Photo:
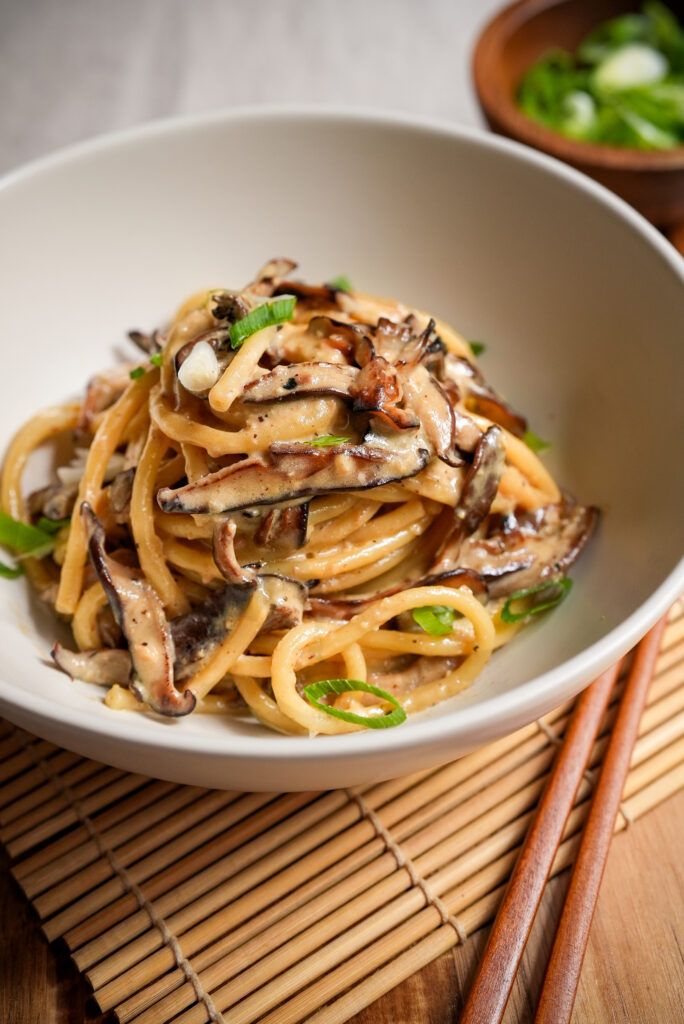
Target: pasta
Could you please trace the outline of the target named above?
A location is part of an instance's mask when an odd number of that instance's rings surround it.
[[[295,263],[274,259],[242,290],[209,289],[186,300],[165,332],[130,332],[145,358],[92,379],[83,400],[39,413],[18,431],[6,455],[2,479],[2,541],[18,558],[17,568],[2,567],[4,576],[25,571],[41,598],[71,623],[75,650],[55,645],[53,659],[70,676],[107,687],[107,707],[177,717],[193,713],[251,716],[268,728],[291,734],[332,734],[391,726],[454,695],[472,683],[490,659],[531,617],[558,604],[570,588],[567,572],[589,537],[599,514],[562,493],[538,456],[539,441],[516,411],[484,380],[470,345],[446,324],[400,303],[355,292],[344,281],[312,286],[290,278]],[[73,445],[73,456],[49,485],[25,497],[22,476],[34,449],[60,435]]]

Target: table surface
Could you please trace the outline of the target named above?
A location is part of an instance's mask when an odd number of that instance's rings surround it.
[[[684,824],[684,790],[615,838],[604,878],[571,1024],[680,1024],[684,1019]],[[106,1024],[109,1018],[99,1016],[88,997],[86,986],[64,951],[51,949],[42,935],[35,916],[5,869],[0,872],[0,1022],[9,1024]],[[487,933],[486,928],[427,967],[356,1017],[354,1024],[455,1024]],[[504,1020],[504,1024],[530,1024],[558,914],[570,873],[565,872],[548,885]]]
[[[469,55],[478,30],[500,0],[254,0],[50,0],[0,0],[0,172],[71,142],[154,118],[248,104],[286,103],[373,106],[476,124],[480,123],[470,83]],[[576,1004],[574,1024],[672,1024],[684,1020],[684,797],[682,793],[616,839],[609,863]],[[0,878],[0,1020],[5,1024],[76,1024],[101,1020],[88,1004],[86,988],[64,953],[50,949],[4,866]],[[441,1024],[454,1021],[485,937],[485,931],[404,983],[357,1019],[360,1024]],[[566,880],[563,875],[549,887],[506,1019],[509,1024],[531,1020],[531,1007]]]

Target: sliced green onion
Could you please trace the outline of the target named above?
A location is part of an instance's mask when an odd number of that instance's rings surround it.
[[[533,587],[522,589],[510,595],[503,607],[501,613],[501,620],[508,623],[518,622],[530,616],[539,614],[555,607],[561,603],[568,594],[572,586],[572,580],[565,577],[558,580],[545,582]],[[536,595],[543,595],[541,600],[526,607],[522,611],[516,612],[511,608],[515,602],[524,601]],[[543,596],[545,593],[550,595],[546,600]]]
[[[432,636],[442,636],[451,633],[456,614],[455,610],[447,606],[436,605],[416,608],[412,610],[412,616],[415,622],[427,633]]]
[[[543,439],[532,430],[529,429],[525,431],[523,438],[525,444],[534,452],[538,453],[551,449],[551,443]]]
[[[346,275],[339,275],[328,282],[329,286],[338,290],[349,293],[353,291],[353,287],[349,279]]]
[[[136,367],[129,371],[129,376],[131,380],[136,380],[141,378],[145,375],[145,371],[144,367],[140,366]]]
[[[150,361],[153,366],[157,367],[161,367],[162,363],[162,356],[161,352],[157,352],[150,356]]]
[[[482,354],[486,351],[486,344],[480,341],[470,341],[469,344],[472,352],[474,356],[478,356]]]
[[[350,437],[346,436],[328,435],[323,435],[300,443],[320,447],[327,447],[345,443],[350,441]]]
[[[303,690],[304,695],[311,705],[329,715],[351,723],[374,729],[394,727],[403,723],[407,717],[405,710],[394,696],[379,688],[358,680],[342,678],[325,680],[307,685]],[[381,716],[364,716],[333,707],[322,702],[320,698],[329,695],[356,691],[361,691],[373,694],[391,705],[394,710]]]
[[[0,543],[20,553],[33,556],[39,551],[54,546],[54,537],[44,530],[19,521],[4,513],[0,513]]]
[[[46,533],[52,535],[57,533],[65,527],[70,525],[71,521],[71,517],[68,517],[56,520],[49,519],[45,516],[41,516],[38,521],[37,528],[42,530]]]
[[[0,561],[0,577],[12,580],[17,578],[23,575],[24,571],[23,567],[19,566],[15,567],[11,567]]]
[[[236,349],[242,345],[247,338],[267,327],[277,325],[292,319],[296,302],[296,298],[292,296],[282,296],[270,302],[264,303],[251,310],[245,317],[230,326],[230,340],[231,348]]]

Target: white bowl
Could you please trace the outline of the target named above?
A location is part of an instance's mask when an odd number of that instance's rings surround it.
[[[395,116],[263,109],[160,123],[74,148],[7,177],[0,192],[2,355],[0,421],[5,439],[36,409],[74,394],[92,372],[111,363],[127,329],[162,323],[183,296],[207,284],[239,285],[269,256],[292,255],[313,280],[345,272],[363,290],[397,296],[450,320],[469,337],[486,340],[485,371],[553,444],[549,467],[581,500],[605,510],[601,529],[573,572],[576,586],[565,604],[500,651],[471,690],[396,729],[309,739],[276,735],[254,724],[198,715],[167,722],[106,709],[96,688],[71,682],[44,662],[56,627],[47,614],[36,615],[23,582],[0,582],[0,709],[10,720],[67,748],[133,771],[207,787],[279,790],[342,787],[435,766],[521,726],[570,697],[630,648],[684,588],[682,442],[684,262],[658,234],[627,206],[592,181],[541,154],[493,136]]]

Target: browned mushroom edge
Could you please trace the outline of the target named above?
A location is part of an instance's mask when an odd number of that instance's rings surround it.
[[[176,489],[164,488],[157,493],[157,501],[163,511],[172,513],[219,514],[256,506],[290,502],[300,497],[307,497],[331,491],[362,490],[414,476],[426,466],[430,457],[429,449],[421,435],[415,435],[404,443],[389,443],[386,438],[378,438],[359,445],[342,444],[320,449],[312,445],[285,442],[272,445],[265,457],[253,456],[212,473],[194,483]]]
[[[270,552],[285,554],[301,548],[306,542],[307,535],[309,508],[309,501],[300,504],[288,506],[284,508],[273,508],[265,516],[255,532],[255,543],[260,547],[266,548]]]
[[[119,684],[127,687],[131,675],[132,663],[129,652],[122,649],[103,649],[73,652],[56,642],[50,653],[57,667],[74,679],[104,685]]]
[[[437,553],[435,564],[435,571],[444,571],[460,563],[459,556],[460,548],[464,537],[471,535],[488,514],[498,489],[505,462],[505,451],[502,432],[499,426],[491,426],[481,437],[475,450],[473,461],[466,474],[461,493],[453,514],[453,526]]]
[[[561,506],[553,505],[540,509],[533,513],[507,517],[510,521],[507,527],[491,533],[485,538],[474,536],[466,539],[461,548],[458,563],[480,573],[487,582],[491,596],[495,598],[506,596],[518,590],[566,575],[593,533],[600,519],[600,511],[596,508],[565,503]]]
[[[267,631],[277,629],[290,628],[302,622],[308,590],[305,584],[277,573],[260,573],[258,565],[241,566],[236,556],[233,544],[236,530],[235,525],[231,520],[226,520],[217,526],[214,532],[213,547],[215,563],[227,582],[229,588],[241,588],[251,594],[258,586],[269,600],[269,613],[262,628]]]
[[[297,267],[297,263],[289,258],[275,258],[268,261],[259,271],[254,279],[246,285],[244,291],[259,295],[268,296],[273,295],[274,287]]]
[[[251,381],[245,387],[241,398],[244,403],[258,403],[293,399],[305,395],[348,397],[350,388],[360,373],[357,367],[324,362],[304,362],[299,364],[279,365],[269,372]]]
[[[53,484],[32,492],[27,499],[28,509],[32,517],[43,516],[50,520],[57,521],[71,516],[79,488],[79,483],[65,485],[61,484]]]
[[[126,639],[132,662],[131,690],[155,711],[166,716],[176,717],[190,713],[195,708],[196,700],[194,694],[187,689],[182,695],[174,686],[174,645],[161,601],[153,587],[142,579],[136,578],[128,567],[121,565],[105,553],[105,531],[89,504],[83,503],[81,512],[87,532],[89,554],[94,569],[103,587],[114,616]]]
[[[418,363],[401,366],[398,371],[407,406],[416,413],[426,435],[432,444],[438,457],[448,464],[455,467],[463,464],[463,459],[458,452],[456,422],[453,407],[448,396],[426,367]]]
[[[486,417],[503,427],[516,436],[523,437],[527,428],[527,421],[487,383],[478,368],[465,358],[447,354],[444,363],[444,375],[456,384],[467,406],[472,407]]]

